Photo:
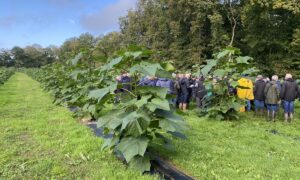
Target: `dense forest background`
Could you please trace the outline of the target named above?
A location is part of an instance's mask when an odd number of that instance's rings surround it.
[[[254,65],[258,67],[264,74],[269,75],[275,73],[281,75],[287,72],[291,72],[299,77],[300,73],[300,0],[204,0],[139,0],[135,9],[129,11],[125,17],[120,17],[120,31],[107,34],[102,36],[96,37],[88,33],[68,39],[59,47],[51,46],[44,48],[38,45],[34,45],[23,48],[19,47],[15,47],[9,50],[3,48],[0,53],[0,66],[33,67],[40,67],[55,61],[62,62],[73,57],[80,52],[88,54],[89,61],[99,64],[119,51],[133,45],[143,46],[156,51],[153,57],[159,61],[172,61],[177,68],[183,71],[191,70],[194,65],[200,65],[205,63],[205,60],[212,58],[213,54],[219,51],[226,46],[233,46],[241,49],[243,55],[247,55],[254,58]]]

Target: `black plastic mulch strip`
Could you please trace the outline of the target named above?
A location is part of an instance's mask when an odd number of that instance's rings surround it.
[[[157,156],[152,160],[151,161],[151,169],[150,174],[159,174],[163,179],[170,180],[193,180],[193,178],[180,171],[158,156]],[[86,125],[93,130],[94,134],[98,137],[106,139],[108,138],[112,138],[114,136],[111,134],[105,135],[102,128],[98,128],[96,122],[91,122]],[[120,153],[115,152],[115,154],[117,157],[119,159],[124,163],[126,164],[125,159]],[[79,110],[79,108],[77,107],[68,107],[70,111],[75,112]]]
[[[166,180],[193,180],[193,178],[189,176],[178,170],[171,165],[167,162],[163,160],[159,157],[155,157],[151,162],[152,170],[150,173],[155,173],[159,174]]]
[[[157,156],[152,160],[151,161],[151,169],[150,174],[160,174],[162,177],[163,178],[167,180],[192,180],[193,178],[189,176],[178,170],[171,165],[167,162],[161,159],[161,158]],[[97,128],[97,126],[96,122],[91,122],[93,123],[88,123],[87,126],[92,129],[94,133],[97,137],[106,138],[110,138],[113,136],[112,134],[106,135],[103,134],[103,129],[101,128]],[[118,158],[124,162],[124,157],[123,159],[120,155],[116,154]]]
[[[110,134],[106,135],[103,133],[103,129],[101,128],[97,128],[97,124],[95,123],[88,123],[87,126],[93,130],[94,134],[98,137],[105,138],[105,139],[112,138],[113,136],[113,134]]]

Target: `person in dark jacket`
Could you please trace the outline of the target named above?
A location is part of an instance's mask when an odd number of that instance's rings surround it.
[[[188,89],[190,85],[189,84],[189,79],[188,81],[189,76],[188,78],[184,75],[182,79],[180,81],[180,94],[179,109],[184,110],[182,111],[186,111],[189,100],[189,89]]]
[[[280,94],[279,89],[277,85],[278,77],[279,76],[275,75],[273,76],[272,77],[272,81],[269,82],[265,87],[264,92],[265,98],[265,102],[267,106],[267,119],[269,119],[275,121],[276,114],[278,107],[278,103],[280,100]]]
[[[174,82],[174,92],[176,95],[176,99],[175,101],[176,107],[180,107],[179,106],[181,99],[181,93],[180,84],[182,77],[183,79],[183,74],[178,74],[180,73],[176,74],[176,78]]]
[[[266,82],[263,80],[263,76],[262,75],[258,75],[255,83],[253,93],[254,91],[254,99],[255,111],[256,115],[258,115],[260,110],[260,114],[263,115],[264,109],[265,103],[264,105],[265,96],[264,91],[266,86]]]
[[[189,83],[188,92],[188,102],[189,104],[192,100],[193,102],[193,98],[196,96],[192,96],[195,94],[193,94],[195,83],[195,79],[190,75],[192,74],[188,73],[184,76],[188,79]]]
[[[285,122],[289,122],[288,121],[289,118],[291,122],[293,120],[294,110],[294,103],[295,99],[299,97],[300,93],[300,90],[298,85],[293,79],[291,74],[286,74],[284,83],[283,83],[280,95],[282,100],[283,100],[284,109],[285,115],[284,113]]]
[[[204,78],[202,77],[198,78],[197,78],[195,82],[195,88],[194,86],[195,91],[195,95],[196,103],[198,108],[204,108],[204,98],[207,94],[207,91],[204,84]]]

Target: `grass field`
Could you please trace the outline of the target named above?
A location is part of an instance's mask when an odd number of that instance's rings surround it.
[[[89,129],[77,122],[66,108],[53,105],[50,96],[42,91],[38,83],[24,74],[16,73],[7,83],[0,87],[0,179],[104,179],[154,179],[154,176],[142,176],[140,173],[127,168],[109,153],[100,151],[102,140],[95,137]]]
[[[18,179],[23,178],[28,179],[44,177],[56,179],[155,179],[155,176],[142,176],[137,172],[127,168],[107,152],[100,151],[102,140],[94,136],[89,129],[77,122],[66,108],[53,105],[50,96],[42,91],[37,82],[23,74],[17,73],[4,85],[0,87],[0,178]],[[191,129],[187,132],[188,140],[174,140],[175,151],[160,150],[161,155],[167,157],[176,167],[197,179],[300,179],[300,114],[298,113],[294,122],[290,124],[282,123],[282,118],[276,122],[267,122],[262,118],[255,118],[252,113],[242,115],[241,121],[215,121],[197,117],[194,111],[190,111],[185,116]],[[296,111],[300,111],[299,104]]]
[[[226,121],[215,121],[197,117],[193,111],[185,116],[190,126],[190,130],[187,132],[188,140],[175,140],[176,152],[163,151],[163,154],[174,164],[182,170],[196,179],[300,179],[300,124],[299,120],[300,114],[297,114],[295,121],[290,124],[284,123],[282,117],[275,122],[268,122],[263,118],[255,118],[253,113],[242,115],[242,120],[230,122]],[[296,111],[300,112],[299,104]]]

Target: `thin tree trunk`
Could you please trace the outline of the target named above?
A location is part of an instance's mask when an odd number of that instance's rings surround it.
[[[233,22],[232,33],[231,40],[229,46],[232,47],[233,46],[233,42],[235,37],[235,31],[237,23],[235,18],[233,18],[233,20],[234,24]]]
[[[239,15],[235,15],[235,13],[232,6],[232,2],[230,0],[228,1],[229,5],[230,17],[228,14],[228,17],[230,21],[232,28],[231,40],[228,46],[231,47],[233,46],[233,44],[235,36],[235,32],[237,24],[237,19]]]

